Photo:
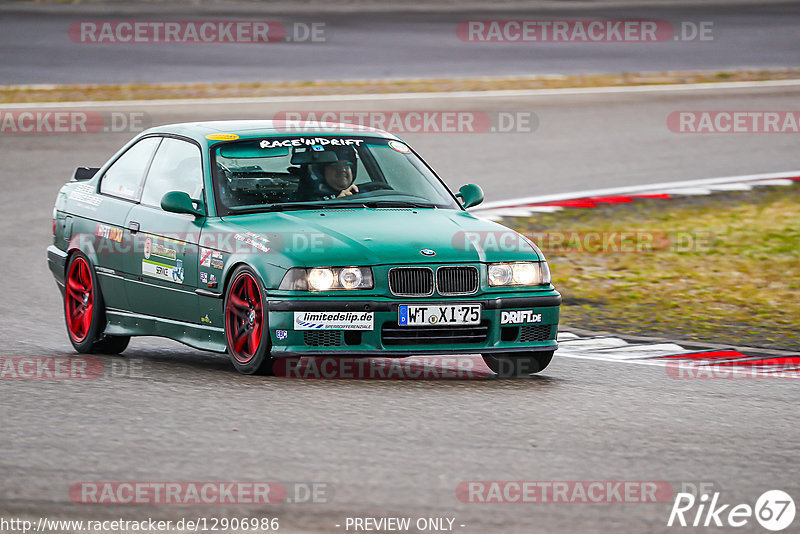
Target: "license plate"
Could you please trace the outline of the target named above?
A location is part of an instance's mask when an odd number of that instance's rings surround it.
[[[438,326],[461,325],[475,325],[480,323],[481,317],[481,304],[459,304],[457,305],[400,305],[398,312],[398,325],[403,326]]]

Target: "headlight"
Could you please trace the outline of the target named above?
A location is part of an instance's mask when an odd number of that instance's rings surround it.
[[[509,264],[489,264],[488,275],[489,285],[494,286],[499,286],[508,285],[512,282],[513,275],[511,267]]]
[[[309,271],[307,277],[309,287],[311,290],[322,291],[331,289],[335,282],[335,278],[332,269],[326,268],[314,268]]]
[[[488,265],[488,282],[490,286],[532,286],[550,283],[550,276],[546,261],[541,262],[527,262],[493,263]]]
[[[285,275],[279,287],[282,290],[305,291],[350,290],[361,289],[370,289],[374,288],[371,268],[367,267],[319,267],[310,269],[302,268],[291,268]]]
[[[512,264],[513,282],[514,284],[523,285],[529,285],[538,284],[540,279],[538,264],[528,263],[518,263]]]
[[[363,275],[360,268],[348,267],[341,270],[338,277],[340,286],[346,289],[355,289],[359,287],[363,280]]]

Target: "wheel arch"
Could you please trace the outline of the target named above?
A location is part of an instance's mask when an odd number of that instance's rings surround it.
[[[98,264],[98,258],[97,253],[92,243],[87,242],[85,247],[81,247],[79,242],[73,238],[70,241],[66,249],[65,268],[65,275],[71,259],[78,251],[88,258],[91,268],[95,269]]]
[[[221,289],[224,300],[226,293],[227,295],[228,288],[232,280],[233,275],[240,267],[244,266],[257,273],[256,269],[250,264],[242,260],[238,260],[230,263],[229,265],[226,265],[226,270],[223,277],[223,283]]]
[[[253,264],[242,259],[237,258],[231,261],[225,266],[225,270],[222,277],[223,281],[221,287],[223,299],[231,282],[233,274],[239,267],[244,266],[250,269],[258,278],[265,291],[265,297],[270,297],[270,290],[276,288],[286,271],[286,269],[279,269],[283,272],[278,276],[278,267],[270,264],[269,267],[275,270],[274,277],[272,272],[266,272]],[[274,283],[276,279],[278,283]]]

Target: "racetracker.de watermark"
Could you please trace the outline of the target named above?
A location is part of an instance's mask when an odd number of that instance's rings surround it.
[[[83,481],[72,484],[69,489],[69,499],[76,504],[135,505],[258,505],[283,503],[296,504],[323,504],[331,502],[333,493],[331,484],[323,482],[278,482],[274,481],[260,482],[224,481],[174,482],[166,481]]]
[[[800,357],[777,357],[754,360],[747,360],[731,362],[722,362],[712,359],[701,359],[689,361],[683,360],[668,362],[665,367],[667,375],[672,379],[681,380],[710,380],[721,379],[725,380],[770,379],[800,379]]]
[[[69,237],[69,247],[84,250],[92,249],[101,255],[141,255],[148,259],[152,255],[174,260],[178,257],[177,244],[185,244],[191,247],[182,251],[181,256],[198,253],[203,261],[217,259],[217,252],[240,255],[259,254],[278,254],[288,251],[293,253],[304,252],[321,254],[337,246],[337,241],[329,234],[321,232],[271,232],[263,235],[250,232],[162,232],[155,229],[132,234],[117,226],[97,223],[95,233],[81,232]],[[76,199],[85,197],[86,193],[75,194]]]
[[[425,380],[440,380],[454,379],[458,380],[486,378],[490,373],[483,364],[476,364],[477,360],[469,357],[420,356],[404,358],[370,358],[324,357],[281,358],[276,361],[273,371],[276,376],[283,378],[310,379]]]
[[[373,128],[397,134],[421,133],[468,134],[491,133],[532,133],[539,127],[539,117],[533,111],[426,110],[415,110],[409,111],[387,110],[358,111],[348,110],[318,110],[316,111],[281,111],[274,115],[273,120],[285,122],[276,125],[276,130],[287,133],[306,132],[336,133],[342,131],[349,131],[350,127],[338,124],[354,125],[360,128]]]
[[[272,20],[215,20],[171,21],[163,20],[145,21],[139,20],[105,21],[92,21],[78,21],[69,25],[67,33],[71,41],[82,44],[134,44],[157,43],[196,44],[221,43],[243,43],[260,44],[286,42],[303,42],[322,43],[327,41],[325,22],[298,22],[284,23]]]
[[[95,379],[103,376],[104,368],[103,362],[100,358],[92,356],[37,357],[33,356],[29,357],[0,357],[0,379],[10,379],[27,380],[34,379],[57,380],[70,380]]]
[[[133,358],[103,360],[95,356],[17,356],[13,357],[0,357],[0,380],[80,380],[106,378],[144,378],[144,360]]]
[[[663,503],[670,502],[675,492],[671,483],[663,481],[574,481],[463,481],[456,487],[456,497],[462,502],[472,504],[502,503],[525,504],[548,504],[557,503],[561,504],[640,503]]]
[[[669,130],[675,133],[708,134],[800,134],[800,110],[686,110],[671,112],[667,117],[666,123]]]
[[[120,227],[98,223],[95,233],[77,233],[70,236],[70,248],[91,249],[102,255],[143,255],[147,258],[152,254],[173,259],[177,257],[176,243],[184,243],[194,247],[184,251],[183,255],[199,252],[202,260],[218,251],[228,254],[246,255],[253,254],[280,254],[285,252],[323,254],[338,246],[338,241],[329,234],[321,232],[272,232],[264,234],[249,232],[160,232],[153,230],[131,234]],[[520,233],[510,230],[492,231],[459,231],[453,234],[450,245],[457,250],[475,250],[506,252],[530,252],[535,245],[546,254],[603,254],[618,253],[698,252],[712,250],[715,234],[708,232],[686,231],[669,232],[631,229],[616,231],[560,230]]]
[[[132,519],[117,518],[113,519],[59,519],[41,516],[37,520],[0,517],[0,532],[27,534],[34,532],[41,533],[85,533],[108,534],[120,532],[128,533],[133,532],[138,533],[142,532],[151,534],[173,532],[268,532],[279,531],[280,523],[278,518],[263,515],[224,517],[211,516],[207,517],[200,516],[184,517],[177,519],[164,520],[151,517]]]
[[[452,241],[453,247],[460,250],[468,250],[474,248],[486,251],[512,252],[531,251],[531,242],[536,244],[544,254],[570,254],[585,253],[594,254],[627,253],[684,252],[706,251],[711,249],[714,236],[711,232],[695,232],[691,231],[669,232],[631,229],[619,231],[563,230],[528,232],[523,235],[511,230],[487,231],[460,231],[455,234]]]
[[[597,19],[578,20],[574,19],[499,19],[495,20],[466,20],[459,23],[456,28],[456,35],[461,41],[471,43],[652,43],[672,41],[710,41],[714,39],[713,31],[714,21],[682,21],[675,24],[664,20],[619,20]]]
[[[81,110],[30,110],[0,110],[0,135],[59,134],[133,133],[138,133],[150,127],[152,123],[149,115],[145,112],[140,111],[126,112],[118,111],[104,112]]]

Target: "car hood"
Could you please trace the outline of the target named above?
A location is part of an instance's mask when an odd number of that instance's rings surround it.
[[[262,253],[269,256],[269,263],[282,266],[369,265],[537,260],[540,256],[536,248],[525,238],[516,232],[496,223],[480,219],[465,211],[438,209],[376,208],[356,208],[313,211],[299,211],[242,215],[222,218],[228,223],[240,228],[246,237],[248,232],[269,241]],[[433,256],[422,254],[423,250],[436,252]]]

